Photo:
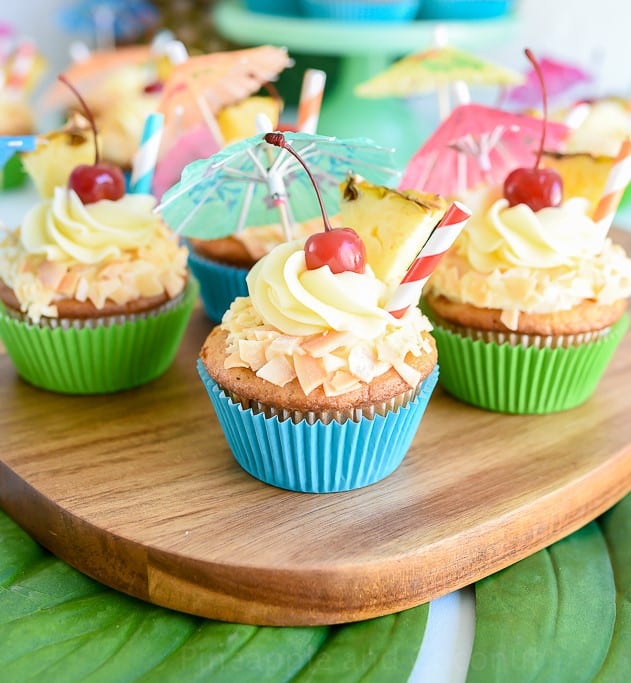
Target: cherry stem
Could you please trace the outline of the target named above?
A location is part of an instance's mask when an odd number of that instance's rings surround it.
[[[547,93],[544,79],[542,71],[538,61],[530,50],[531,49],[525,48],[525,55],[532,64],[541,86],[543,106],[543,119],[542,132],[539,149],[534,167],[536,170],[539,166],[543,152],[545,141],[547,126],[548,115],[547,98]]]
[[[97,138],[97,130],[95,121],[92,113],[84,99],[78,91],[68,80],[63,74],[58,76],[58,80],[65,84],[73,93],[79,101],[89,122],[93,132],[95,151],[95,165],[99,163],[99,154]]]
[[[268,143],[284,149],[294,156],[306,171],[312,183],[315,190],[322,214],[325,231],[332,230],[321,196],[319,189],[312,174],[304,161],[300,156],[288,143],[283,133],[277,132],[272,132],[264,135],[264,140]]]

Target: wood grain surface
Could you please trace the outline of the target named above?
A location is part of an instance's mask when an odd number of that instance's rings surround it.
[[[221,620],[269,625],[327,624],[365,619],[417,605],[482,578],[571,533],[610,507],[631,489],[631,335],[626,336],[592,399],[572,411],[546,416],[508,416],[482,411],[460,403],[437,389],[402,467],[383,482],[353,492],[334,494],[300,494],[273,488],[250,477],[234,462],[195,369],[196,355],[211,325],[198,308],[174,364],[162,378],[134,391],[102,397],[71,397],[38,391],[18,379],[8,357],[0,354],[0,505],[44,546],[81,571],[117,589],[160,605]],[[617,239],[631,245],[630,237],[616,232]]]

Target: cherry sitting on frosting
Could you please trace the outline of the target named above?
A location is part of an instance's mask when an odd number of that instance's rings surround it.
[[[70,188],[75,191],[84,204],[93,203],[103,199],[117,200],[125,195],[125,178],[120,168],[106,163],[97,163],[93,165],[86,164],[77,166],[70,174],[68,184]]]
[[[539,166],[544,147],[548,116],[547,109],[547,95],[543,76],[538,62],[530,50],[526,49],[525,54],[533,66],[537,75],[542,89],[543,107],[542,133],[537,157],[533,168],[518,168],[514,170],[506,177],[503,188],[504,197],[508,200],[509,206],[514,206],[521,203],[528,205],[533,211],[538,211],[543,208],[559,206],[563,198],[563,183],[560,174],[552,169],[541,169]]]
[[[538,211],[543,208],[557,206],[561,204],[563,196],[563,186],[561,176],[554,169],[542,169],[536,168],[519,168],[512,171],[505,179],[503,193],[510,206],[522,203],[527,205],[534,211]]]
[[[279,132],[269,133],[264,136],[265,141],[286,150],[294,156],[305,169],[314,187],[320,207],[324,223],[325,231],[320,233],[316,233],[308,237],[305,243],[305,257],[306,265],[309,270],[314,270],[326,265],[335,274],[349,271],[359,273],[365,273],[366,255],[365,246],[359,235],[350,227],[332,228],[322,201],[320,193],[314,178],[303,160],[298,154],[287,142],[283,134]]]
[[[99,156],[96,125],[92,114],[87,104],[80,94],[64,76],[60,75],[59,80],[69,87],[78,99],[92,128],[95,147],[95,161],[93,165],[86,164],[80,165],[73,169],[69,177],[68,184],[69,188],[75,191],[84,204],[93,203],[102,199],[118,200],[125,195],[125,178],[120,168],[112,164],[99,161]]]

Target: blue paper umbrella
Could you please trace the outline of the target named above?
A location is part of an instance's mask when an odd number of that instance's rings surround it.
[[[27,136],[0,136],[0,168],[4,167],[4,166],[15,153],[35,150],[37,143],[37,136],[33,135]]]
[[[132,40],[142,35],[156,26],[158,19],[158,12],[152,4],[143,0],[80,0],[59,10],[58,19],[61,27],[72,33],[90,33],[96,35],[97,44],[101,47],[112,46],[117,38],[127,41]]]
[[[296,159],[288,152],[265,142],[262,135],[256,135],[228,146],[209,158],[195,161],[184,168],[180,181],[165,193],[158,208],[167,224],[176,232],[187,237],[210,239],[228,236],[246,227],[281,222],[289,238],[293,222],[311,219],[320,213],[316,195],[308,175]],[[395,183],[400,174],[394,165],[392,149],[381,147],[366,138],[345,139],[302,133],[287,133],[284,138],[303,158],[317,182],[327,211],[332,214],[340,210],[340,185],[350,173],[356,173],[377,184]]]

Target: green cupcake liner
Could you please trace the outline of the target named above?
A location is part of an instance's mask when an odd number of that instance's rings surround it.
[[[433,336],[436,340],[441,371],[440,382],[446,391],[464,402],[492,411],[517,414],[545,414],[573,408],[586,401],[594,392],[617,347],[629,326],[629,316],[625,314],[611,329],[608,335],[591,342],[569,347],[548,348],[528,347],[477,340],[465,337],[434,324]]]
[[[27,382],[42,389],[65,394],[98,394],[115,392],[142,385],[160,376],[171,364],[178,349],[192,311],[198,291],[197,282],[191,279],[180,302],[159,313],[133,317],[123,322],[107,324],[108,318],[102,318],[103,323],[93,327],[49,328],[12,318],[0,305],[0,336],[19,375]]]

